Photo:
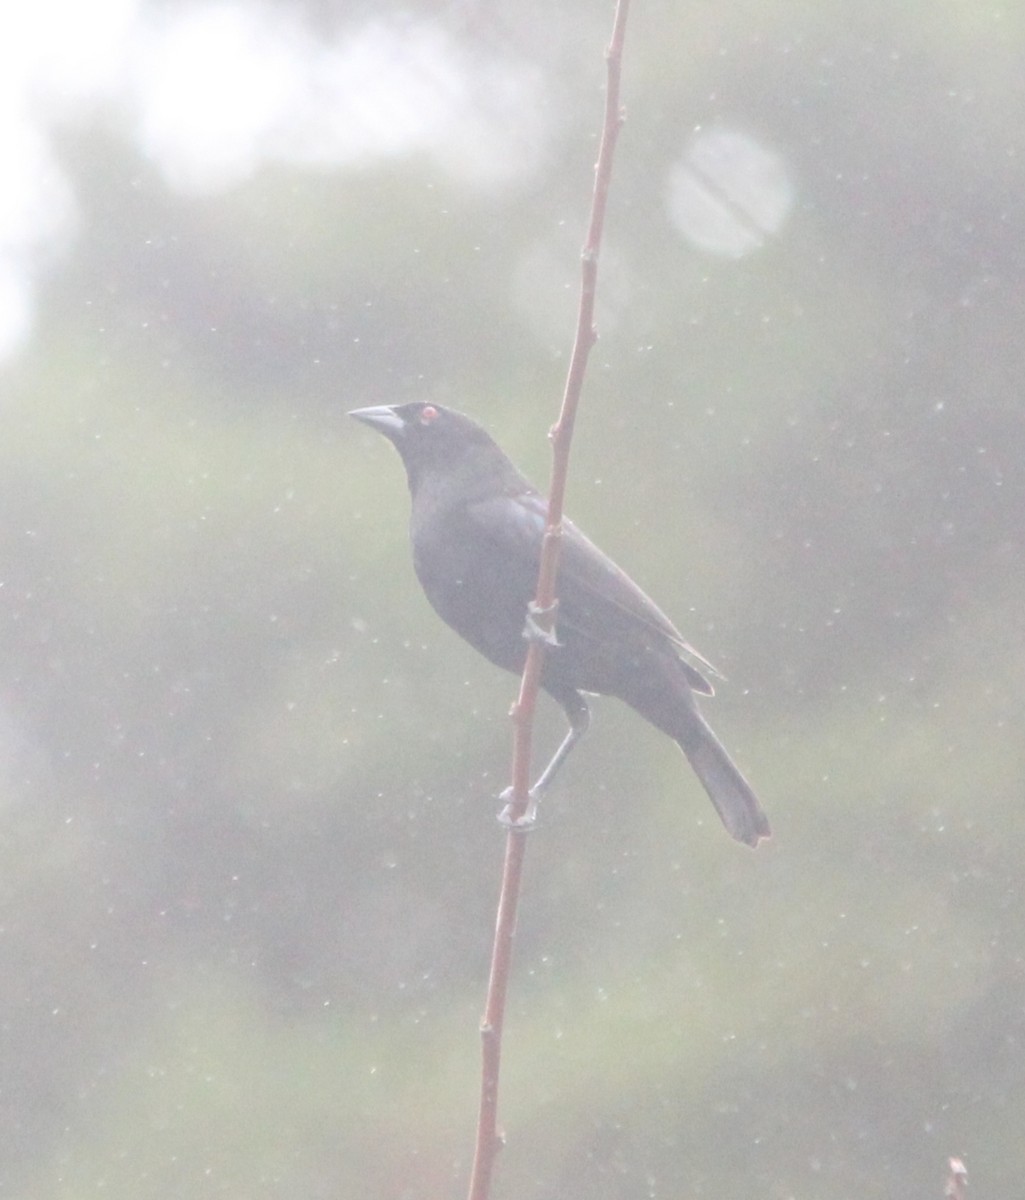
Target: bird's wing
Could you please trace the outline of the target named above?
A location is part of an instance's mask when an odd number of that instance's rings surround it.
[[[658,606],[605,554],[567,518],[564,522],[557,588],[560,601],[559,622],[577,627],[583,634],[588,632],[573,615],[582,609],[594,613],[610,609],[633,626],[646,628],[669,640],[678,649],[716,676],[721,673],[688,643]],[[470,506],[470,514],[475,523],[503,545],[506,551],[528,561],[533,571],[537,572],[546,517],[546,502],[537,492],[520,492],[481,500]],[[687,676],[694,690],[711,695],[713,687],[696,671]]]

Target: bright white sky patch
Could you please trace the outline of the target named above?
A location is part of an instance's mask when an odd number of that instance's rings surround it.
[[[117,86],[128,41],[136,20],[140,0],[24,0],[7,0],[0,4],[0,97],[19,108],[56,112],[73,116],[82,99],[88,101]]]
[[[32,313],[30,309],[31,297],[25,285],[23,272],[0,259],[0,362],[12,355],[29,335],[32,322]]]
[[[332,154],[348,158],[364,154],[394,155],[437,142],[468,101],[468,82],[458,64],[448,39],[441,33],[428,27],[394,30],[382,25],[369,25],[345,45],[332,48],[323,55],[314,74],[315,103],[310,112],[309,132],[316,132],[324,147],[330,146]]]
[[[216,4],[172,14],[147,34],[145,47],[137,57],[136,104],[142,145],[176,189],[195,192],[219,190],[249,176],[265,160],[332,167],[415,152],[434,152],[452,172],[478,186],[504,180],[533,168],[538,159],[508,141],[527,120],[531,125],[530,143],[536,144],[541,135],[526,115],[533,110],[524,97],[540,84],[522,68],[491,62],[483,76],[443,30],[432,24],[370,22],[334,44],[320,42],[290,18],[249,4]]]
[[[142,35],[133,63],[139,112],[138,127],[143,150],[159,164],[172,187],[184,191],[219,191],[252,175],[265,152],[268,135],[285,130],[302,102],[304,64],[311,47],[292,22],[273,13],[231,3],[170,10],[169,19],[159,20]]]
[[[539,76],[513,59],[468,57],[437,22],[375,20],[343,32],[334,44],[318,40],[290,8],[227,1],[149,6],[137,0],[0,0],[0,325],[0,361],[30,332],[36,276],[70,240],[76,226],[72,182],[62,175],[49,146],[54,123],[85,125],[101,116],[117,118],[175,190],[198,195],[238,185],[268,162],[282,161],[328,168],[416,152],[434,154],[441,168],[476,186],[491,187],[535,169],[544,140]]]

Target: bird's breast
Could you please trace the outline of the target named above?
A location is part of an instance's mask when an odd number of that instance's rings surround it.
[[[511,671],[521,670],[527,645],[522,635],[533,582],[518,578],[507,558],[472,529],[453,522],[444,529],[414,529],[413,546],[414,568],[425,594],[438,615],[457,633],[495,664]]]

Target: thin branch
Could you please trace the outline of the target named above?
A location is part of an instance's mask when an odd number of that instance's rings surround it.
[[[594,184],[589,225],[581,259],[582,277],[575,339],[559,417],[549,434],[553,447],[553,463],[535,606],[536,620],[547,633],[555,626],[556,588],[564,502],[572,437],[589,355],[596,338],[594,315],[599,257],[616,142],[623,118],[619,99],[623,44],[629,0],[617,0],[612,37],[606,53],[607,77],[604,118]],[[526,837],[512,825],[508,834],[485,1009],[481,1024],[482,1046],[482,1076],[476,1147],[468,1200],[488,1200],[495,1158],[502,1143],[498,1130],[498,1089],[505,1008],[525,850]],[[513,731],[512,798],[509,813],[512,822],[527,812],[533,724],[546,647],[542,638],[530,639],[518,696],[512,710]]]

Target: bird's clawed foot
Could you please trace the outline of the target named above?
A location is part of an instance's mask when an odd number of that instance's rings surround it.
[[[527,641],[541,641],[549,648],[557,648],[562,645],[558,640],[554,626],[554,620],[558,605],[558,599],[550,607],[542,607],[532,600],[528,605],[527,615],[523,635]],[[551,617],[553,624],[550,630],[542,627],[537,618],[543,617]]]
[[[512,815],[513,805],[513,789],[510,785],[499,795],[499,799],[505,802],[503,809],[497,814],[497,820],[512,832],[526,833],[536,828],[538,807],[536,789],[532,789],[528,796],[528,804],[523,814],[517,818]]]

